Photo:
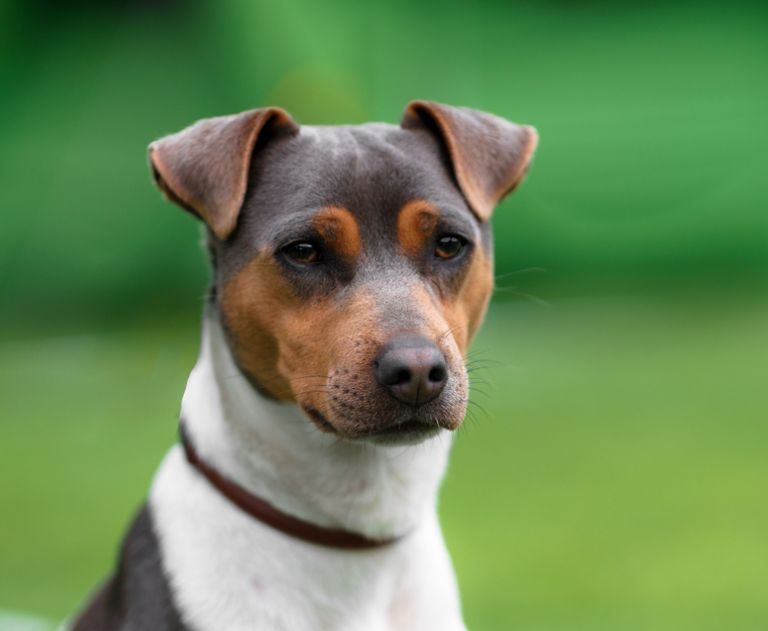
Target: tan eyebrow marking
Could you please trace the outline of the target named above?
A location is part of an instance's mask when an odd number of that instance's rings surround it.
[[[397,226],[398,241],[402,249],[409,255],[415,255],[421,252],[432,235],[436,227],[438,219],[438,210],[427,201],[418,199],[409,201],[400,210],[398,215]]]
[[[314,227],[339,256],[349,261],[353,260],[359,257],[362,251],[362,243],[357,222],[353,214],[347,208],[331,206],[320,210],[315,216],[313,220]]]

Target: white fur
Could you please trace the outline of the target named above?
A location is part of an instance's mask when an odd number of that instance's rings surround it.
[[[399,542],[377,550],[357,551],[337,550],[306,543],[278,532],[238,510],[187,463],[179,446],[171,449],[158,472],[149,497],[165,568],[185,622],[196,631],[432,631],[459,631],[464,630],[454,575],[437,520],[436,499],[438,486],[445,469],[451,438],[447,431],[419,445],[399,447],[346,442],[318,431],[295,405],[274,403],[257,394],[236,368],[217,321],[210,319],[205,323],[201,355],[189,379],[182,403],[182,416],[192,440],[202,457],[225,475],[282,510],[317,524],[359,532],[374,537],[403,536]]]

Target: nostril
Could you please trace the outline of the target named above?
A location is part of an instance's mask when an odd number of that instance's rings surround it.
[[[434,366],[430,371],[428,375],[429,382],[438,383],[445,381],[446,377],[446,370],[445,366],[440,365],[438,366]]]
[[[387,361],[383,362],[377,362],[376,366],[376,370],[379,381],[384,385],[390,387],[399,386],[411,382],[413,378],[411,371],[402,365],[393,364],[390,362]]]
[[[412,377],[411,372],[407,369],[401,369],[394,374],[391,382],[387,385],[399,385],[407,383],[411,381]]]

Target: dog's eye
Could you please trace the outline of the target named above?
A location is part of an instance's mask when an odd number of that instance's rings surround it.
[[[444,235],[437,240],[435,250],[435,254],[438,258],[445,259],[450,259],[460,255],[466,244],[466,240],[458,235]]]
[[[319,247],[313,243],[301,241],[292,243],[281,249],[285,256],[289,258],[293,262],[306,265],[316,263],[321,260]]]

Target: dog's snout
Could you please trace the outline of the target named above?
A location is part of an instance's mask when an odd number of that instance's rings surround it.
[[[444,353],[428,338],[408,336],[395,339],[385,346],[375,362],[375,369],[377,381],[391,392],[393,396],[402,402],[415,406],[421,405],[434,399],[441,393],[447,381],[448,373]]]

